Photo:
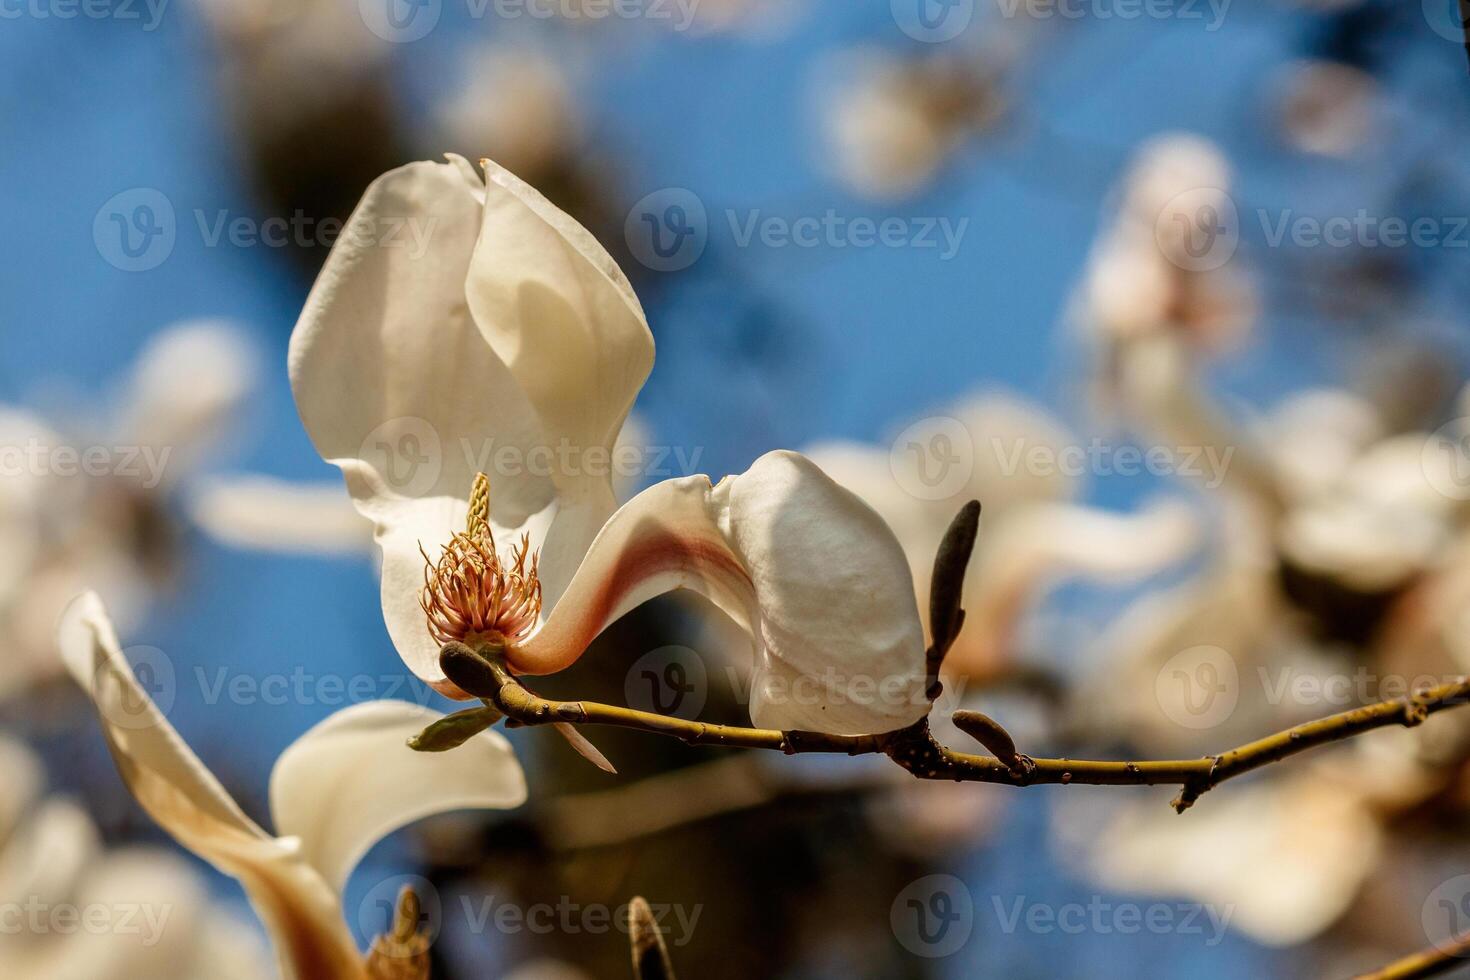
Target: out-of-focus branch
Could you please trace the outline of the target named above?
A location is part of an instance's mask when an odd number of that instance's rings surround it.
[[[1451,941],[1400,959],[1376,971],[1359,975],[1355,980],[1414,980],[1443,975],[1470,965],[1470,933],[1466,933]]]

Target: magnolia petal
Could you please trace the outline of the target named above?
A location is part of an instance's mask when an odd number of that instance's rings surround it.
[[[386,626],[400,655],[419,678],[455,695],[437,668],[439,645],[430,637],[418,603],[423,571],[419,542],[432,552],[464,524],[467,500],[477,470],[493,471],[492,518],[498,528],[517,528],[552,502],[552,483],[526,464],[532,447],[544,445],[538,422],[516,379],[481,337],[466,306],[465,282],[480,231],[485,190],[480,177],[460,158],[445,164],[418,162],[387,173],[369,186],[349,225],[371,231],[406,225],[414,233],[343,235],[328,258],[291,338],[289,372],[300,415],[319,453],[342,470],[356,507],[376,523],[376,539],[383,553],[382,593]],[[509,453],[515,467],[493,466],[496,453]]]
[[[484,219],[464,290],[482,336],[508,367],[534,407],[551,446],[564,441],[581,454],[590,449],[610,450],[654,361],[653,337],[630,283],[609,254],[586,229],[513,174],[491,161],[483,160],[486,177]],[[610,491],[610,468],[581,458],[568,467],[553,467],[552,479],[563,492],[586,482],[599,482]]]
[[[190,510],[195,523],[218,541],[237,547],[278,552],[352,555],[366,552],[372,545],[372,527],[353,507],[338,483],[294,483],[264,476],[242,475],[207,479],[191,491]]]
[[[506,365],[537,414],[548,449],[548,474],[558,493],[558,508],[541,544],[540,577],[547,607],[555,605],[600,528],[616,507],[610,458],[621,428],[654,362],[653,339],[640,305],[624,273],[589,232],[518,177],[486,159],[483,222],[465,286],[466,302],[485,341]]]
[[[238,419],[239,409],[254,386],[258,357],[241,330],[221,321],[198,321],[175,325],[152,338],[139,357],[131,379],[127,403],[122,409],[121,434],[156,453],[157,476],[171,483],[212,448]]]
[[[483,731],[450,753],[429,754],[412,751],[406,741],[444,715],[424,706],[395,700],[364,702],[339,711],[313,727],[284,751],[275,764],[269,792],[277,832],[300,839],[300,854],[339,894],[354,867],[371,846],[394,830],[428,815],[465,808],[509,809],[520,805],[528,797],[524,776],[507,740],[499,732]]]
[[[748,630],[759,654],[752,680],[751,715],[758,726],[852,734],[893,730],[916,721],[928,711],[923,636],[906,558],[890,530],[871,509],[799,454],[778,451],[760,458],[747,472],[712,487],[704,476],[669,480],[644,491],[617,512],[597,538],[564,597],[538,634],[508,654],[515,668],[532,673],[552,672],[572,664],[606,625],[652,596],[683,587],[702,594]]]
[[[102,728],[120,775],[143,809],[181,844],[224,872],[240,880],[274,940],[283,975],[290,980],[331,980],[361,977],[361,959],[343,921],[337,899],[320,875],[300,858],[293,843],[272,838],[244,814],[232,798],[189,749],[135,678],[99,599],[90,592],[73,601],[63,614],[59,634],[62,655],[70,672],[95,703]]]

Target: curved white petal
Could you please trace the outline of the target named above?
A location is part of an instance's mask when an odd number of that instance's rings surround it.
[[[490,160],[481,160],[486,175],[483,222],[465,286],[467,302],[483,338],[506,365],[535,410],[548,447],[554,451],[546,468],[561,500],[540,555],[540,575],[546,604],[554,606],[601,526],[616,507],[608,459],[623,424],[654,362],[654,344],[644,314],[627,278],[608,253],[587,230],[514,175]]]
[[[293,842],[274,839],[249,819],[186,745],[135,679],[100,602],[91,592],[76,599],[63,614],[59,637],[64,660],[72,675],[95,702],[103,732],[121,776],[142,807],[182,845],[241,882],[274,939],[283,974],[289,980],[358,980],[362,975],[361,959],[343,921],[336,895],[314,869],[301,859]]]
[[[466,284],[467,301],[483,336],[509,368],[534,407],[550,441],[566,440],[576,449],[611,447],[654,362],[653,338],[631,284],[609,254],[587,230],[520,179],[492,161],[483,160],[486,177],[484,220]],[[581,479],[598,477],[585,466],[572,472],[553,470],[552,479],[563,489]]]
[[[340,893],[355,865],[372,845],[394,830],[423,817],[456,809],[479,808],[509,809],[524,803],[527,793],[524,775],[507,740],[498,732],[484,731],[450,753],[419,753],[407,747],[406,740],[443,716],[438,711],[408,702],[386,700],[361,703],[335,713],[300,737],[278,759],[271,777],[270,800],[277,833],[301,839],[301,855]]]
[[[418,601],[423,568],[419,542],[431,551],[463,525],[466,503],[477,470],[492,473],[492,516],[499,527],[516,528],[553,501],[552,481],[526,464],[531,447],[543,445],[539,424],[515,377],[480,335],[466,304],[465,281],[480,232],[485,186],[463,159],[449,163],[416,162],[383,175],[368,188],[348,227],[365,230],[361,235],[344,234],[334,248],[309,297],[290,344],[289,369],[299,413],[320,455],[341,468],[358,511],[373,520],[383,556],[382,590],[386,626],[402,658],[419,677],[454,694],[438,668],[439,645],[429,635]]]
[[[352,506],[339,483],[294,483],[264,476],[242,475],[206,479],[190,491],[190,509],[193,520],[212,537],[231,546],[269,551],[359,555],[372,546],[372,527]]]
[[[641,493],[617,512],[601,532],[563,598],[538,634],[508,654],[516,668],[537,674],[569,666],[606,625],[652,596],[681,587],[703,594],[750,631],[759,656],[752,680],[751,715],[758,726],[852,734],[892,730],[909,724],[926,714],[924,642],[907,561],[892,532],[871,509],[799,454],[778,452],[761,457],[747,472],[712,487],[704,476],[665,481]]]

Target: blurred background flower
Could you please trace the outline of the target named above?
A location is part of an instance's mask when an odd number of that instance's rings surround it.
[[[308,441],[286,384],[286,340],[317,272],[368,182],[393,166],[450,152],[499,160],[592,230],[633,281],[659,348],[612,478],[620,497],[671,476],[738,473],[772,448],[806,448],[894,526],[923,597],[938,536],[969,495],[986,506],[943,706],[993,712],[1032,754],[1112,758],[1196,755],[1470,669],[1467,358],[1470,83],[1455,4],[1356,0],[1272,5],[804,0],[169,2],[87,5],[38,0],[13,8],[0,37],[3,202],[0,409],[0,918],[37,895],[67,907],[164,900],[192,926],[141,952],[119,934],[65,935],[51,925],[0,934],[5,975],[145,976],[231,976],[264,942],[230,882],[167,841],[130,800],[52,644],[56,615],[85,587],[104,595],[141,684],[254,820],[264,822],[269,768],[296,735],[351,703],[388,698],[445,706],[405,671],[383,627],[370,532]],[[511,813],[442,815],[389,837],[347,883],[343,909],[360,947],[384,926],[379,883],[408,874],[438,900],[432,976],[627,976],[627,938],[610,924],[635,892],[661,907],[682,975],[702,977],[1335,976],[1435,942],[1468,906],[1470,723],[1451,711],[1412,731],[1383,731],[1223,786],[1176,816],[1161,789],[918,785],[881,759],[753,757],[622,732],[592,733],[621,774],[609,777],[549,733],[511,731],[532,797]],[[544,694],[608,700],[716,723],[748,720],[750,656],[675,597],[626,616]]]

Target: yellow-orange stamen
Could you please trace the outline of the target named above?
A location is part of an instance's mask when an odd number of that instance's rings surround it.
[[[489,480],[483,473],[477,475],[471,495],[466,531],[454,534],[435,562],[419,545],[426,563],[424,588],[420,603],[428,619],[428,631],[438,642],[465,641],[477,635],[493,635],[510,642],[526,638],[535,627],[542,607],[541,587],[538,576],[538,555],[531,554],[528,533],[511,550],[508,562],[501,562],[489,521]]]

